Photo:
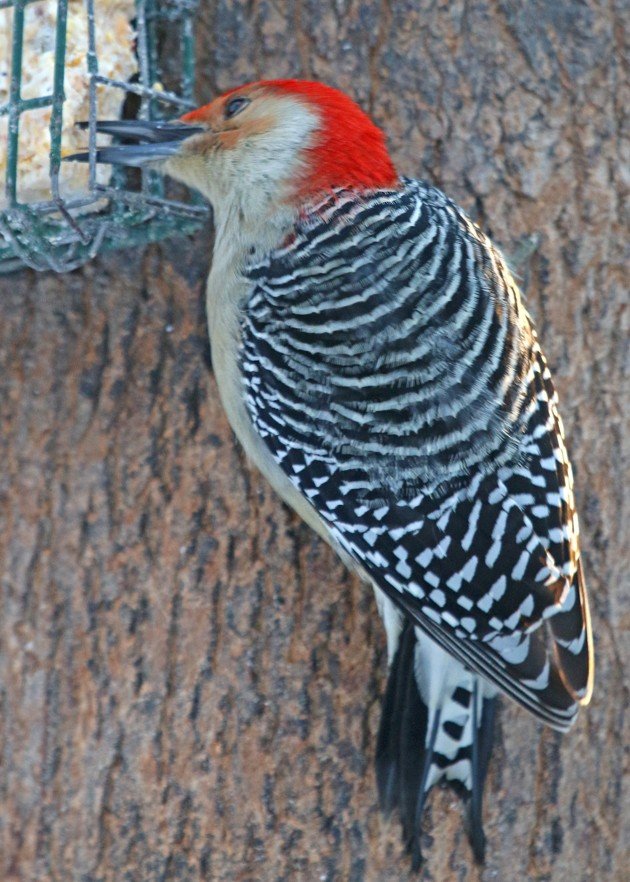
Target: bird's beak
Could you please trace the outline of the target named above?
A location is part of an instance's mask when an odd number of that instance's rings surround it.
[[[206,127],[174,121],[119,120],[109,121],[96,121],[96,132],[119,137],[130,143],[99,147],[96,148],[96,161],[100,163],[119,164],[137,167],[178,154],[183,141],[194,135],[207,131]],[[88,151],[64,157],[65,161],[88,162],[90,157]],[[84,129],[88,129],[88,123],[78,123]]]

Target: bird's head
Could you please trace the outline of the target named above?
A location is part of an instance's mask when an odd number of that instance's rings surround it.
[[[131,143],[99,148],[96,159],[101,162],[153,166],[197,189],[212,202],[217,215],[226,209],[261,218],[280,207],[293,209],[335,188],[352,188],[363,190],[398,186],[399,179],[386,148],[383,134],[354,101],[338,90],[317,82],[294,80],[270,80],[253,83],[228,91],[210,103],[172,122],[119,121],[97,123],[97,131],[121,136]]]

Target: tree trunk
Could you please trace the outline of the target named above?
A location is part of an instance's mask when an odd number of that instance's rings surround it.
[[[174,240],[136,252],[111,253],[66,276],[25,272],[0,280],[1,557],[2,561],[0,879],[45,882],[346,880],[380,882],[409,878],[396,818],[386,821],[377,811],[373,756],[386,669],[384,638],[371,592],[345,571],[332,552],[295,518],[244,459],[223,416],[209,362],[202,290],[211,252],[210,229],[190,241]],[[425,819],[423,880],[626,880],[630,871],[622,793],[622,715],[628,699],[621,661],[624,609],[628,616],[628,508],[622,497],[629,431],[625,380],[623,175],[621,113],[624,105],[622,0],[420,2],[202,2],[198,29],[199,99],[246,80],[293,75],[323,79],[353,94],[387,132],[393,156],[404,173],[429,179],[462,204],[511,256],[535,235],[540,246],[521,266],[522,284],[557,383],[577,480],[586,574],[592,600],[597,662],[595,700],[564,738],[542,727],[509,700],[502,700],[485,801],[487,865],[476,867],[464,832],[462,806],[449,790],[433,792]]]

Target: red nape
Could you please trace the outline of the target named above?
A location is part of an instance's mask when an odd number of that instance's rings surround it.
[[[315,81],[293,80],[262,81],[259,85],[301,97],[317,109],[322,121],[321,129],[316,133],[314,145],[306,150],[313,160],[299,191],[301,195],[313,194],[336,187],[365,189],[399,187],[399,177],[388,154],[383,133],[352,99],[337,89]]]

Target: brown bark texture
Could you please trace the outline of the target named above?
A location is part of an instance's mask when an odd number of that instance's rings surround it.
[[[377,810],[373,755],[386,669],[384,639],[372,595],[284,505],[245,461],[225,420],[212,373],[202,298],[212,241],[210,227],[194,237],[100,257],[63,277],[26,271],[0,280],[0,539],[2,618],[0,629],[0,879],[10,882],[236,882],[303,880],[378,882],[410,878],[396,817],[386,821]],[[199,100],[252,78],[294,75],[325,80],[354,95],[384,128],[400,171],[431,180],[462,204],[511,256],[537,237],[539,247],[520,264],[521,282],[556,379],[577,481],[586,574],[592,600],[597,666],[594,700],[566,737],[543,728],[508,700],[502,700],[485,798],[486,865],[475,866],[463,826],[462,805],[448,789],[433,792],[424,821],[422,879],[441,882],[524,879],[577,882],[630,879],[627,787],[624,796],[623,715],[629,697],[621,659],[628,648],[628,481],[627,258],[623,212],[628,170],[627,109],[628,5],[621,0],[457,0],[294,2],[202,0],[198,21]]]

